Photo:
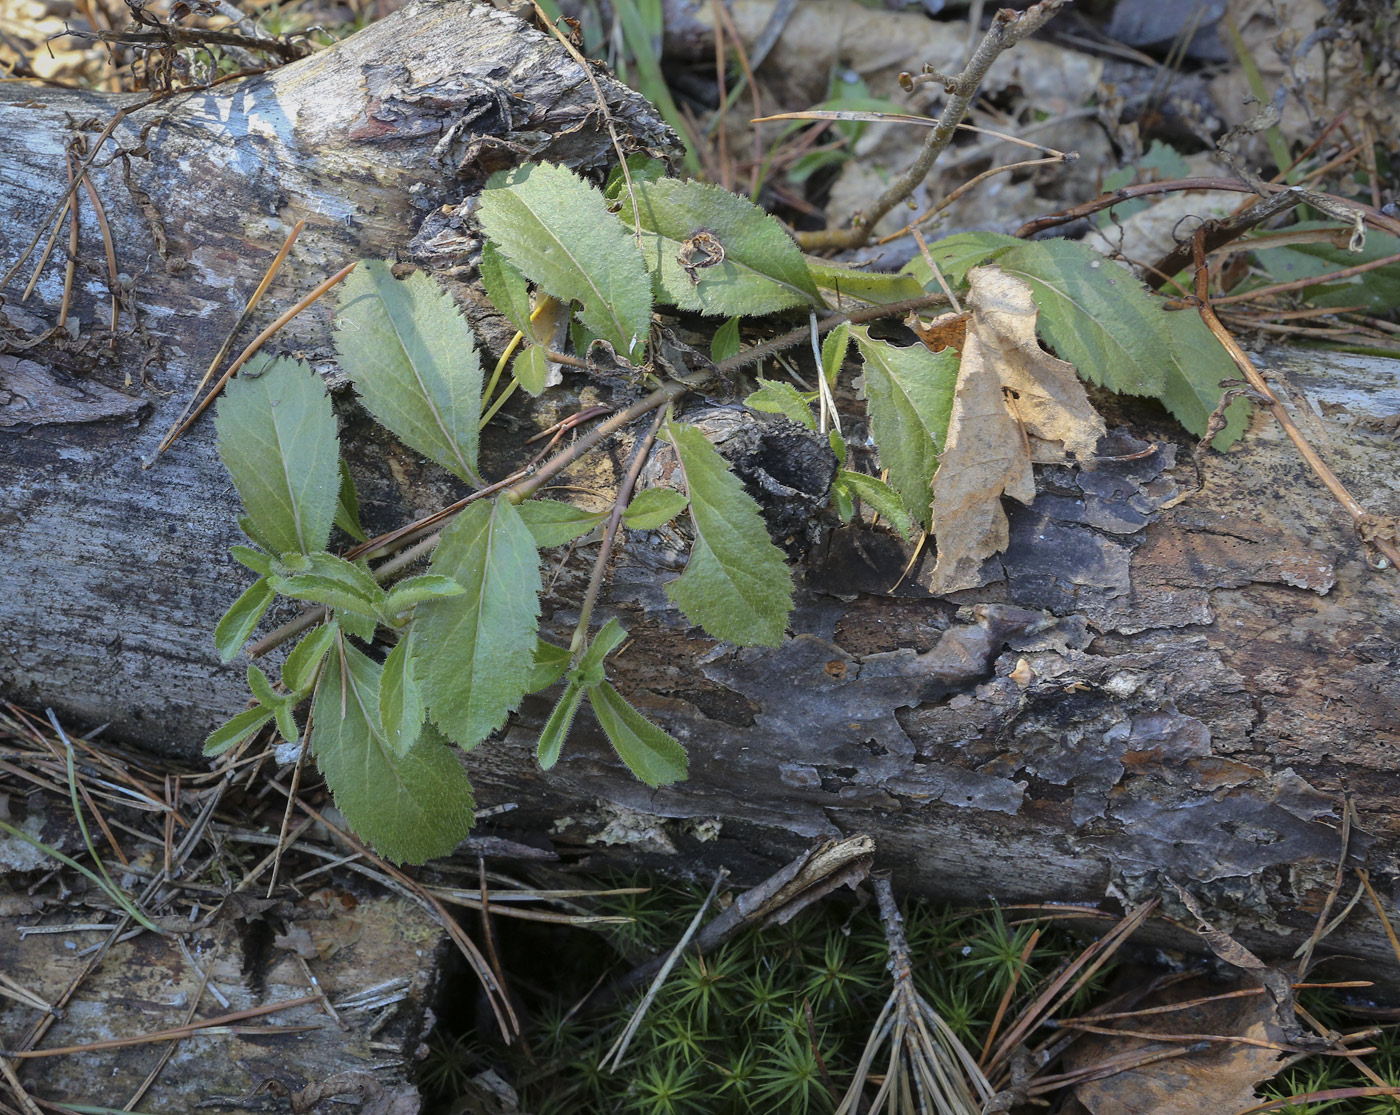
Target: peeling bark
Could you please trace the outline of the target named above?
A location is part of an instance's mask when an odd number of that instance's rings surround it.
[[[626,839],[630,855],[699,871],[717,860],[764,875],[814,836],[867,831],[902,886],[952,899],[1099,901],[1192,889],[1222,927],[1264,952],[1289,952],[1311,929],[1338,859],[1343,795],[1359,811],[1351,857],[1391,889],[1400,870],[1395,748],[1400,741],[1400,592],[1395,571],[1373,572],[1342,514],[1267,422],[1227,454],[1208,458],[1204,490],[1168,507],[1194,480],[1181,431],[1146,408],[1122,412],[1105,458],[1086,468],[1039,468],[1035,506],[1012,509],[1010,549],[983,569],[983,585],[943,599],[927,592],[934,560],[875,528],[824,526],[812,503],[778,530],[804,557],[791,639],[775,650],[734,650],[686,626],[661,589],[683,563],[684,539],[660,533],[630,538],[598,619],[621,615],[635,639],[617,663],[618,687],[689,746],[692,778],[658,792],[631,781],[586,714],[548,777],[534,767],[534,741],[550,704],[534,698],[501,737],[468,756],[481,804],[518,803],[512,820],[599,844]],[[558,48],[499,12],[455,1],[413,5],[336,49],[239,86],[186,95],[131,116],[117,142],[146,149],[94,171],[130,282],[115,353],[92,325],[106,292],[91,274],[78,310],[84,329],[21,347],[52,318],[57,280],[40,281],[41,309],[9,305],[0,370],[0,520],[6,557],[0,576],[0,690],[157,748],[190,753],[213,724],[243,706],[242,664],[218,666],[209,632],[246,580],[225,554],[236,537],[236,502],[204,425],[147,472],[141,469],[295,217],[309,226],[268,303],[283,306],[350,257],[403,252],[458,278],[471,274],[471,196],[492,169],[534,157],[595,169],[612,158],[584,77]],[[1374,512],[1400,511],[1393,418],[1400,409],[1400,375],[1392,362],[1274,355],[1312,435]],[[110,113],[114,100],[0,84],[0,232],[8,260],[33,231],[34,202],[59,195],[67,117]],[[461,489],[373,429],[343,400],[344,434],[369,524],[384,528],[453,500]],[[619,126],[640,145],[666,149],[672,139],[647,104],[601,76]],[[588,570],[578,555],[559,560],[545,622],[566,629]],[[764,465],[762,446],[744,445],[755,489],[780,511],[811,490]],[[1378,920],[1362,906],[1330,944],[1374,961],[1389,955]],[[280,340],[331,373],[324,308]],[[544,426],[578,398],[566,392],[516,416]],[[489,345],[495,335],[470,285],[455,284]],[[624,454],[617,449],[589,479],[605,486]],[[96,238],[84,232],[83,260],[102,258]]]

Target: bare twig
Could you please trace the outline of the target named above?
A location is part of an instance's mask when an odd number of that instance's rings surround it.
[[[269,325],[250,342],[195,408],[192,414],[162,441],[162,446],[168,446],[193,425],[218,396],[231,377],[257,352],[266,341],[302,312],[349,275],[359,263],[357,261],[344,267],[322,282]],[[142,464],[147,468],[155,462],[153,457]]]
[[[869,209],[854,215],[850,229],[832,229],[798,234],[798,243],[806,251],[854,249],[866,243],[881,218],[910,195],[927,176],[955,133],[956,127],[963,119],[993,62],[1005,51],[1046,24],[1068,0],[1041,0],[1022,13],[1005,7],[997,11],[988,30],[960,73],[944,82],[950,95],[936,125],[931,131],[913,165],[884,191]]]
[[[619,532],[622,517],[643,468],[649,456],[662,422],[667,412],[666,408],[658,408],[650,428],[635,452],[631,463],[614,499],[612,508],[604,528],[601,547],[594,561],[591,577],[583,598],[571,648],[576,656],[581,656],[586,648],[588,628],[593,609],[599,597],[614,544]]]
[[[1327,488],[1349,513],[1358,527],[1368,519],[1368,513],[1351,495],[1306,439],[1257,367],[1215,314],[1210,297],[1208,272],[1205,263],[1204,249],[1205,237],[1204,230],[1198,230],[1194,239],[1196,266],[1196,290],[1199,312],[1206,325],[1226,349],[1252,389],[1268,400],[1269,409],[1303,458]],[[1368,543],[1383,555],[1389,567],[1400,562],[1400,552],[1393,543],[1383,538],[1373,538]]]
[[[162,454],[178,437],[184,421],[198,397],[228,353],[237,335],[251,317],[266,291],[286,260],[291,248],[305,226],[305,220],[298,220],[293,227],[236,321],[193,392],[183,411],[157,447],[156,456]]]

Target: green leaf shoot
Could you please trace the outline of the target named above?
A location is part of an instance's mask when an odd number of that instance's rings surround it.
[[[841,521],[849,524],[854,514],[854,506],[852,494],[849,487],[836,482],[832,486],[831,492],[833,504]]]
[[[404,636],[392,649],[383,662],[380,691],[380,718],[384,736],[397,756],[406,755],[419,739],[425,715],[425,709],[420,690],[415,677],[413,656],[411,652],[411,636]]]
[[[289,701],[290,697],[276,693],[266,674],[256,664],[250,664],[247,669],[247,681],[250,691],[261,706],[274,711]]]
[[[230,554],[235,560],[260,576],[264,577],[271,573],[273,568],[273,559],[271,555],[260,549],[241,545],[230,546]]]
[[[416,605],[427,599],[459,595],[466,591],[458,583],[450,578],[434,574],[425,574],[405,579],[393,587],[382,607],[381,618],[390,626],[401,626],[407,616]]]
[[[549,164],[530,164],[492,176],[481,196],[479,214],[482,228],[504,257],[544,291],[564,301],[582,302],[581,319],[593,332],[610,343],[623,359],[639,359],[650,329],[651,285],[640,251],[620,222],[610,214],[602,194],[566,168]]]
[[[264,615],[275,597],[274,589],[266,576],[261,576],[239,596],[220,620],[215,628],[214,641],[222,662],[228,663],[237,655]]]
[[[605,520],[606,513],[590,512],[563,501],[543,499],[535,499],[521,504],[518,509],[520,517],[528,527],[538,547],[544,549],[565,545],[586,534]]]
[[[294,713],[294,705],[288,701],[273,709],[275,723],[279,734],[286,742],[294,744],[299,741],[299,732]]]
[[[317,672],[331,645],[333,639],[338,632],[334,622],[319,625],[306,635],[288,655],[283,664],[281,674],[284,686],[299,699],[309,693],[314,684]]]
[[[270,581],[279,593],[299,600],[331,607],[345,632],[365,641],[373,638],[387,601],[387,594],[364,566],[323,551],[309,555],[297,555],[299,560],[285,562],[291,569],[288,576],[273,576]],[[291,571],[305,568],[306,572]]]
[[[431,718],[456,744],[469,749],[502,725],[528,688],[534,664],[541,586],[538,554],[530,530],[513,504],[500,497],[470,504],[444,532],[431,562],[432,572],[453,578],[466,590],[462,595],[422,601],[416,608],[415,622],[416,671]]]
[[[353,383],[364,407],[404,443],[469,483],[480,484],[477,465],[482,376],[474,335],[449,294],[427,275],[416,271],[403,281],[394,278],[386,261],[364,261],[343,283],[336,323],[336,346],[339,363]]]
[[[757,504],[701,431],[681,423],[667,422],[667,436],[675,448],[688,491],[695,539],[685,572],[664,587],[668,597],[678,605],[689,621],[699,625],[714,637],[741,645],[780,645],[793,604],[791,575],[781,550],[771,542]]]
[[[537,642],[526,692],[533,693],[549,687],[562,678],[569,668],[572,656],[569,650],[541,639]]]
[[[339,482],[337,424],[322,379],[304,363],[281,357],[264,364],[256,374],[245,372],[231,381],[219,401],[215,423],[218,434],[218,450],[245,507],[252,530],[248,535],[271,553],[309,553],[325,549],[335,512]]]
[[[833,487],[842,491],[850,498],[858,498],[888,520],[896,532],[907,537],[913,531],[913,523],[898,493],[887,484],[877,478],[861,473],[843,469],[838,472]],[[851,512],[847,510],[842,519],[849,519]]]
[[[337,504],[334,516],[334,524],[358,542],[366,542],[368,538],[360,522],[358,498],[353,479],[343,458],[339,461],[340,481]]]
[[[850,340],[850,323],[844,322],[829,333],[822,343],[822,370],[829,386],[834,387],[840,371],[844,363]]]
[[[902,273],[879,273],[842,266],[827,260],[805,257],[809,270],[820,291],[830,293],[830,299],[838,308],[847,304],[853,299],[859,302],[878,305],[916,298],[926,293],[916,277],[908,273],[908,266]]]
[[[753,203],[714,184],[691,180],[664,179],[636,186],[646,266],[655,279],[659,299],[690,311],[723,316],[764,314],[798,305],[820,304],[820,296],[800,250],[776,219]],[[633,217],[631,207],[624,203],[619,215],[630,228]]]
[[[207,739],[203,748],[203,755],[210,757],[214,757],[238,745],[271,720],[275,714],[270,710],[260,706],[237,714],[214,731]]]
[[[931,520],[932,481],[947,435],[959,364],[959,354],[950,348],[934,354],[921,344],[902,349],[871,337],[867,329],[858,327],[852,330],[865,363],[864,380],[872,433],[880,449],[882,462],[889,471],[890,484],[899,494],[907,509],[927,530]]]
[[[758,389],[750,394],[744,401],[745,405],[757,411],[781,414],[790,421],[802,425],[811,430],[815,430],[817,424],[807,400],[791,383],[758,378]]]
[[[719,363],[738,355],[741,349],[740,327],[740,318],[736,316],[727,319],[716,331],[711,341],[710,355],[712,362]]]
[[[629,528],[641,531],[657,530],[683,512],[688,505],[685,495],[673,489],[659,487],[644,489],[635,494],[623,514],[623,520]]]
[[[626,637],[626,631],[616,618],[611,618],[596,634],[581,658],[571,677],[584,687],[593,688],[605,680],[604,666],[605,658],[620,646]]]
[[[639,182],[654,182],[667,176],[667,163],[640,153],[632,153],[626,160],[628,175],[624,175],[622,165],[614,165],[610,171],[605,183],[603,192],[606,199],[611,202],[615,202],[626,197],[627,189],[627,179],[629,175],[634,185]]]
[[[550,770],[558,759],[584,695],[585,687],[580,683],[571,681],[557,702],[541,732],[537,747],[537,759],[542,770]]]
[[[386,858],[399,863],[418,863],[450,853],[470,831],[475,816],[470,784],[456,753],[427,725],[417,746],[400,756],[383,733],[379,712],[380,666],[341,639],[319,687],[314,707],[312,749],[336,804],[358,834]]]
[[[532,396],[539,396],[548,384],[548,360],[544,349],[536,344],[532,344],[515,355],[512,364],[512,373],[522,389]]]
[[[532,309],[527,281],[524,275],[504,258],[494,243],[487,241],[483,244],[479,270],[484,289],[493,306],[529,341],[533,339],[531,319]]]
[[[649,721],[622,697],[610,683],[604,682],[587,692],[595,714],[618,755],[638,779],[649,786],[656,787],[684,780],[688,770],[688,761],[685,750],[676,739]]]

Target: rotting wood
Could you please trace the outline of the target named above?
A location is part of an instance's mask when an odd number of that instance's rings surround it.
[[[1400,738],[1400,592],[1395,575],[1372,572],[1346,522],[1278,434],[1263,421],[1229,454],[1207,458],[1205,490],[1168,507],[1193,480],[1181,431],[1140,408],[1094,468],[1042,468],[1034,507],[1012,509],[1011,546],[983,586],[944,600],[926,592],[934,555],[925,551],[901,583],[909,552],[880,530],[818,530],[804,566],[793,639],[774,651],[718,647],[684,625],[661,591],[683,551],[662,534],[628,540],[597,618],[620,615],[635,639],[618,661],[619,687],[690,747],[691,781],[661,792],[632,783],[586,715],[548,777],[534,767],[534,739],[550,705],[533,699],[503,736],[469,757],[481,804],[518,803],[512,824],[599,843],[629,837],[632,857],[703,873],[723,862],[758,878],[818,838],[866,831],[902,887],[955,899],[1021,901],[1174,898],[1172,883],[1186,885],[1219,922],[1261,953],[1288,952],[1307,935],[1336,868],[1343,794],[1356,802],[1353,857],[1393,888],[1400,837],[1394,753]],[[243,700],[242,667],[218,668],[208,633],[245,581],[227,556],[237,506],[202,426],[147,474],[139,469],[223,337],[199,315],[230,323],[294,218],[309,226],[272,300],[283,304],[352,255],[415,251],[448,274],[468,278],[475,239],[456,205],[494,168],[531,156],[601,167],[611,146],[590,112],[592,92],[554,47],[484,7],[418,4],[383,32],[253,81],[240,95],[190,94],[146,135],[150,161],[129,160],[148,202],[127,195],[118,163],[97,172],[142,321],[104,364],[96,341],[16,352],[62,383],[73,368],[113,389],[134,368],[151,411],[121,421],[16,426],[0,440],[7,583],[0,592],[0,685],[17,700],[53,704],[123,737],[186,754]],[[1273,354],[1264,363],[1285,377],[1308,435],[1378,514],[1400,510],[1392,416],[1400,411],[1400,377],[1393,362]],[[347,405],[345,435],[370,525],[386,528],[460,496],[460,489],[375,433]],[[0,162],[61,190],[61,97],[45,90],[42,110],[0,85],[0,122],[25,111],[25,128],[0,127]],[[1348,951],[1389,970],[1389,950],[1377,920],[1362,907],[1319,951]],[[581,555],[560,566],[546,620],[567,629],[588,575]],[[644,103],[608,84],[619,125],[651,146],[668,137]],[[324,311],[282,340],[327,365]],[[516,418],[548,427],[578,400],[567,391]],[[519,51],[476,72],[455,51]],[[401,28],[422,19],[434,49],[417,53]],[[248,123],[242,141],[220,115],[232,105]],[[37,311],[7,309],[13,327],[41,324]],[[545,80],[557,97],[515,95],[533,80]],[[277,158],[278,143],[311,153],[295,164]],[[165,358],[140,377],[146,343]],[[110,111],[110,99],[78,98],[89,112]],[[134,145],[140,119],[118,134]]]

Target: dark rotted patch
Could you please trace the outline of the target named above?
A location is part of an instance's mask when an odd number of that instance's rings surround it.
[[[831,485],[836,475],[837,463],[828,441],[821,435],[789,421],[745,425],[725,440],[721,448],[749,492],[759,503],[770,532],[776,540],[807,539],[814,516],[828,504]]]

